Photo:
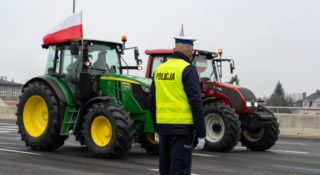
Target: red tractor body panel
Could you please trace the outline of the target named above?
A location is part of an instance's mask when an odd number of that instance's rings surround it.
[[[240,92],[239,88],[241,88],[240,86],[232,85],[227,83],[223,83],[214,81],[207,81],[203,83],[202,91],[205,95],[205,98],[213,98],[213,97],[222,99],[221,101],[234,109],[236,113],[241,114],[249,113],[258,111],[256,110],[258,109],[247,109],[246,106],[245,98],[241,92]],[[226,88],[237,93],[240,96],[242,108],[238,108],[233,105],[231,100],[227,95],[222,92],[222,90],[219,90],[219,87],[224,88]],[[213,86],[218,87],[214,90],[210,89],[209,87],[210,85]]]

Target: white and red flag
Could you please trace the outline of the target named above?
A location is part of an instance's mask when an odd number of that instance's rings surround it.
[[[43,37],[43,42],[45,45],[59,43],[71,40],[79,39],[83,38],[82,21],[82,12],[79,12],[72,15],[67,18],[62,22],[53,28],[48,34]]]

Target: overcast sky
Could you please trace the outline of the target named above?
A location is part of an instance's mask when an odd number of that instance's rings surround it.
[[[138,46],[141,53],[141,58],[146,65],[147,58],[144,54],[144,49],[173,48],[174,44],[173,37],[179,33],[180,26],[183,22],[186,35],[196,37],[195,48],[215,51],[219,47],[224,48],[224,57],[234,59],[236,64],[235,74],[239,76],[241,86],[248,87],[259,97],[270,95],[279,80],[287,93],[297,93],[306,92],[310,94],[320,88],[320,0],[314,0],[136,0],[121,0],[117,1],[103,0],[77,0],[76,11],[83,11],[84,36],[88,38],[120,42],[122,33],[128,36],[128,46]],[[53,27],[72,13],[72,0],[0,0],[0,74],[16,81],[22,83],[35,76],[43,74],[46,61],[46,50],[41,50],[42,37]],[[230,81],[230,74],[228,69],[224,69],[224,81]],[[144,76],[144,71],[139,74]]]

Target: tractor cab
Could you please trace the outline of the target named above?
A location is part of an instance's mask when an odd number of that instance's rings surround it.
[[[45,75],[55,77],[65,82],[71,90],[76,101],[80,102],[85,101],[96,94],[93,94],[94,90],[97,85],[97,81],[102,74],[122,74],[124,69],[141,69],[141,61],[138,57],[139,53],[137,47],[125,48],[126,39],[121,43],[100,41],[96,40],[89,40],[85,39],[83,40],[77,40],[51,45],[43,45],[43,48],[48,49],[48,54],[47,65],[45,71]],[[129,65],[122,66],[122,62],[127,63],[122,59],[123,52],[128,49],[134,49],[135,59],[138,65],[134,66],[127,66]]]
[[[201,80],[201,81],[205,81],[209,80],[210,81],[221,82],[222,74],[222,62],[230,62],[230,70],[232,74],[234,69],[235,69],[234,65],[234,61],[231,59],[221,59],[222,51],[218,53],[214,52],[199,50],[194,50],[194,55],[192,60],[192,64],[196,67],[198,73]],[[148,65],[146,73],[146,78],[151,78],[155,69],[169,58],[173,52],[173,50],[166,50],[162,49],[164,50],[147,50],[145,53],[149,56]]]
[[[192,63],[196,68],[200,78],[203,81],[207,80],[212,81],[221,82],[222,76],[222,62],[230,62],[230,70],[232,74],[234,69],[235,69],[234,64],[234,60],[230,59],[221,58],[222,53],[222,49],[220,53],[212,52],[200,50],[195,50],[194,55],[192,62]]]
[[[123,69],[141,69],[140,65],[141,61],[138,57],[139,53],[136,47],[129,48],[125,48],[124,44],[113,42],[109,42],[94,40],[78,40],[52,45],[43,45],[43,48],[48,49],[48,59],[45,74],[53,76],[62,77],[66,77],[72,80],[76,80],[79,79],[79,74],[82,72],[88,72],[94,75],[106,73],[114,73],[121,74]],[[137,66],[121,66],[121,59],[124,59],[120,56],[128,49],[135,49],[135,59],[137,63]]]

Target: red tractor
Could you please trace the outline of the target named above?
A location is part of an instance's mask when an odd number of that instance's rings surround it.
[[[229,62],[231,73],[233,73],[234,67],[234,61],[231,59],[225,59],[221,58],[222,53],[222,49],[219,49],[218,53],[198,50],[196,49],[192,63],[196,68],[199,74],[201,87],[203,95],[203,102],[205,113],[206,131],[207,133],[205,146],[208,150],[220,152],[226,152],[232,150],[237,144],[240,139],[242,145],[252,150],[263,151],[272,147],[277,141],[279,133],[279,125],[276,116],[269,110],[260,104],[251,90],[239,86],[221,82],[222,72],[222,62]],[[173,52],[173,50],[162,50],[146,50],[145,53],[149,55],[148,64],[146,72],[146,78],[152,78],[155,68],[167,60]]]

